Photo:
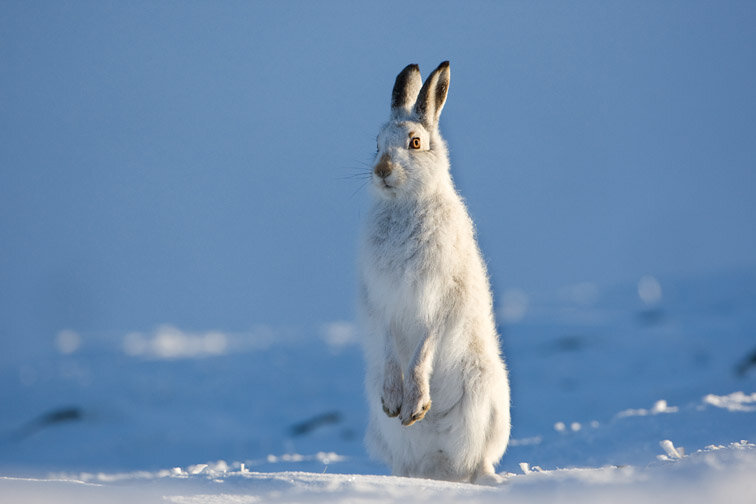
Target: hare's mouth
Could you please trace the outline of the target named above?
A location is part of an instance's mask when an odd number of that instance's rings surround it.
[[[405,181],[401,173],[393,173],[385,177],[374,176],[373,180],[375,189],[385,196],[395,196],[397,192]]]
[[[375,185],[376,191],[384,198],[392,199],[397,196],[398,190],[396,182],[392,183],[386,181],[382,179],[378,181]]]
[[[391,190],[396,189],[397,185],[395,181],[390,181],[385,178],[376,177],[374,182],[376,187],[381,190]]]

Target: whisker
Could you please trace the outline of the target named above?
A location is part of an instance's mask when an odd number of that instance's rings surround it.
[[[356,163],[362,166],[342,166],[341,170],[352,172],[345,175],[334,177],[337,179],[341,180],[358,179],[356,180],[364,179],[368,179],[372,176],[372,172],[373,168],[372,165],[362,161],[357,161]]]
[[[349,198],[352,199],[370,183],[372,179],[375,153],[371,153],[369,157],[372,161],[365,161],[357,160],[353,166],[343,166],[339,169],[351,172],[347,174],[339,176],[335,176],[334,179],[342,181],[350,181],[355,180],[359,182],[358,187],[350,194]]]
[[[359,191],[360,192],[369,182],[369,180],[366,180],[366,181],[359,185],[359,187],[350,195],[350,199],[353,199]]]
[[[365,178],[366,179],[371,177],[373,175],[369,172],[362,172],[360,173],[355,173],[347,175],[336,177],[336,178],[341,180],[352,179],[361,179]]]

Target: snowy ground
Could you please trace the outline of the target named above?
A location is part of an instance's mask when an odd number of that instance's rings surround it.
[[[0,20],[0,502],[214,502],[460,500],[523,502],[756,502],[753,483],[756,435],[756,169],[756,2],[669,1],[665,2],[413,2],[346,2],[138,2],[4,1]],[[440,127],[450,146],[453,176],[480,232],[480,244],[490,264],[513,393],[513,440],[499,468],[509,483],[494,489],[391,477],[365,454],[362,441],[366,417],[358,334],[349,319],[355,291],[355,240],[369,198],[364,183],[396,73],[409,63],[419,63],[424,74],[444,60],[452,61],[452,84]]]
[[[384,476],[312,473],[287,471],[268,473],[252,472],[243,468],[231,470],[224,464],[191,466],[188,473],[178,468],[164,471],[121,474],[83,474],[79,476],[53,476],[43,479],[21,478],[1,478],[0,487],[9,502],[113,502],[233,503],[280,502],[395,502],[406,499],[422,502],[585,502],[590,503],[663,502],[680,501],[694,503],[729,502],[752,502],[756,491],[753,475],[756,470],[756,445],[740,443],[727,447],[713,446],[674,462],[654,463],[645,467],[615,467],[542,470],[511,476],[500,488],[478,487],[473,485]]]
[[[383,466],[368,459],[361,442],[367,413],[362,394],[362,365],[358,333],[350,322],[331,322],[315,328],[258,327],[242,335],[214,331],[191,333],[168,325],[141,334],[78,334],[74,328],[57,333],[46,348],[18,346],[15,354],[0,356],[0,492],[4,502],[388,502],[406,498],[425,501],[546,502],[671,502],[753,502],[756,497],[756,326],[756,274],[742,271],[697,278],[644,278],[636,284],[601,286],[585,283],[542,295],[507,290],[498,296],[504,349],[510,369],[513,394],[513,440],[499,468],[508,483],[498,488],[390,477]]]

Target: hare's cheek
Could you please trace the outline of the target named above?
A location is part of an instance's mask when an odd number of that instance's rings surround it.
[[[394,169],[392,173],[393,181],[396,185],[403,183],[408,177],[408,173],[401,163],[397,163],[394,167]]]

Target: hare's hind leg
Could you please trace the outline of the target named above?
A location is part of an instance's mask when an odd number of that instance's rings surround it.
[[[443,450],[439,449],[424,455],[413,475],[414,476],[433,479],[451,481],[461,481],[465,478],[453,467],[452,461]]]
[[[364,440],[367,449],[372,458],[382,461],[392,467],[394,457],[391,449],[378,424],[378,419],[374,418],[370,418]]]
[[[482,461],[474,473],[471,479],[472,483],[483,485],[494,486],[498,485],[504,482],[504,478],[495,473],[493,463]]]

